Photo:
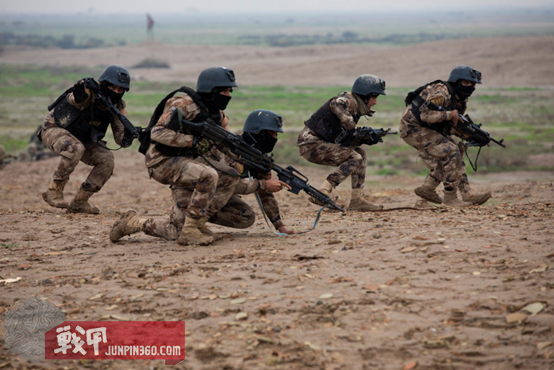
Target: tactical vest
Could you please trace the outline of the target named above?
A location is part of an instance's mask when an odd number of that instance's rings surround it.
[[[140,134],[139,139],[141,143],[138,151],[145,155],[151,142],[154,144],[156,149],[162,153],[165,156],[173,157],[180,156],[191,158],[196,158],[198,155],[195,149],[188,147],[176,147],[170,146],[151,140],[151,130],[158,121],[164,110],[166,102],[178,92],[185,92],[200,108],[200,112],[192,122],[202,122],[208,119],[210,116],[208,109],[196,91],[188,87],[184,86],[167,95],[157,106],[150,120],[148,127]]]
[[[53,105],[49,106],[49,110],[54,109],[53,116],[58,127],[64,128],[83,143],[97,142],[105,136],[108,126],[114,119],[113,114],[108,110],[100,109],[99,104],[93,101],[90,105],[83,110],[80,110],[67,101],[67,94],[72,91],[72,87],[59,97]]]
[[[421,118],[421,114],[420,107],[426,102],[420,95],[421,92],[429,86],[440,82],[446,86],[451,97],[450,101],[451,101],[450,105],[446,107],[439,107],[432,103],[428,104],[429,109],[437,111],[451,111],[455,109],[461,112],[465,111],[466,107],[465,102],[457,102],[455,91],[449,82],[439,80],[435,80],[416,89],[415,91],[409,92],[405,99],[406,106],[412,104],[411,111],[416,118],[420,126],[436,131],[444,135],[448,134],[451,127],[448,121],[437,123],[431,125],[425,122]]]
[[[341,123],[339,118],[332,111],[330,107],[330,101],[335,98],[331,98],[312,115],[308,120],[304,122],[306,126],[310,128],[316,135],[327,142],[336,143],[342,142],[348,135],[348,131],[345,130]],[[361,117],[359,113],[355,113],[354,120],[356,124]]]

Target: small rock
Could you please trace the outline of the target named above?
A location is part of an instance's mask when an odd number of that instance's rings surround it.
[[[235,317],[236,322],[237,321],[246,320],[248,318],[248,314],[244,312],[242,312],[238,313]]]
[[[230,303],[233,304],[241,304],[245,302],[246,302],[246,298],[236,298],[238,299],[231,300]]]

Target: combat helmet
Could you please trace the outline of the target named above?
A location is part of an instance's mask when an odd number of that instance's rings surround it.
[[[130,75],[129,71],[125,68],[121,66],[117,65],[110,65],[103,71],[98,80],[100,82],[106,81],[111,84],[118,86],[124,89],[128,92],[130,88]]]
[[[483,83],[481,81],[482,76],[481,72],[468,66],[461,65],[457,66],[452,70],[448,79],[448,82],[452,82],[454,83],[461,79],[466,80],[479,84]]]
[[[386,95],[385,90],[385,81],[378,77],[374,75],[369,74],[365,74],[358,77],[355,81],[352,87],[351,91],[356,94],[360,96],[366,96],[370,94],[375,94]]]
[[[263,109],[257,109],[250,113],[246,119],[242,132],[253,133],[251,134],[258,133],[263,130],[272,131],[282,133],[284,132],[282,128],[283,124],[281,116],[272,111]]]
[[[212,92],[214,88],[219,87],[237,87],[235,80],[235,75],[233,70],[223,67],[211,67],[206,69],[205,69],[199,74],[197,82],[196,91],[199,93],[208,93]]]

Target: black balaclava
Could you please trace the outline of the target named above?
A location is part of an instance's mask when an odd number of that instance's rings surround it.
[[[108,83],[102,83],[101,87],[101,91],[105,96],[109,98],[112,103],[112,104],[117,105],[121,101],[124,94],[124,92],[122,93],[117,93],[109,88],[110,84]]]
[[[216,87],[211,92],[207,93],[199,93],[200,97],[201,96],[210,112],[210,113],[214,114],[216,110],[225,110],[228,104],[232,97],[230,96],[223,95],[219,93],[227,88],[222,86],[222,88]]]
[[[471,86],[462,86],[461,81],[457,81],[454,85],[453,87],[456,93],[460,98],[464,100],[470,97],[475,90],[475,87],[470,85]]]
[[[278,139],[274,137],[266,130],[262,130],[261,132],[257,133],[243,133],[242,136],[245,141],[246,142],[256,149],[257,149],[263,153],[270,153],[273,151],[274,147],[278,140]]]
[[[225,110],[228,104],[231,99],[231,96],[221,95],[223,94],[217,93],[216,93],[213,99],[215,106],[220,110]]]

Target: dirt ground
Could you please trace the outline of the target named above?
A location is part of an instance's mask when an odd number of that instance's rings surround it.
[[[409,210],[342,214],[325,212],[315,230],[305,234],[284,237],[273,234],[264,222],[252,195],[245,198],[257,211],[258,219],[250,229],[238,230],[213,226],[220,239],[209,247],[185,247],[138,233],[113,244],[107,239],[112,225],[128,208],[153,217],[166,217],[171,207],[169,189],[148,178],[141,154],[130,150],[117,152],[114,176],[92,200],[101,210],[100,216],[71,214],[50,207],[40,198],[57,163],[56,157],[42,162],[10,164],[0,172],[0,279],[22,278],[17,282],[1,286],[0,309],[2,313],[17,301],[38,294],[58,304],[67,314],[67,320],[184,320],[186,324],[186,360],[174,367],[184,369],[401,369],[477,369],[550,369],[554,367],[554,273],[552,226],[554,218],[554,174],[530,172],[471,176],[476,190],[492,189],[493,198],[483,206],[463,209]],[[34,366],[2,347],[0,351],[0,366],[7,368],[57,369],[66,368],[150,369],[163,366],[163,361],[46,361]],[[422,179],[405,176],[368,177],[371,200],[388,208],[413,205],[412,191]],[[298,230],[307,230],[313,224],[318,208],[307,201],[306,194],[277,193],[286,225]],[[80,163],[68,186],[66,195],[70,199],[91,168]],[[316,187],[326,177],[327,169],[316,167],[299,168]],[[349,201],[349,179],[338,191],[340,204]],[[531,302],[541,312],[526,312]]]
[[[405,210],[345,214],[325,212],[315,230],[302,235],[278,236],[265,223],[252,195],[245,198],[259,214],[252,228],[239,230],[213,226],[220,238],[212,246],[187,248],[142,234],[132,235],[113,245],[107,237],[114,222],[129,208],[154,217],[167,217],[171,206],[169,189],[148,178],[142,156],[134,150],[117,151],[115,174],[92,202],[102,210],[99,216],[72,214],[48,206],[41,197],[58,162],[55,158],[33,163],[13,163],[0,171],[0,280],[22,278],[11,284],[0,283],[0,319],[4,319],[7,308],[33,295],[44,296],[66,311],[68,320],[184,320],[186,324],[186,360],[175,367],[182,369],[465,369],[554,369],[554,252],[552,247],[554,212],[554,172],[523,172],[469,176],[476,190],[490,189],[494,197],[483,206],[463,209]],[[0,63],[104,66],[113,62],[129,66],[151,56],[170,62],[171,70],[130,70],[134,78],[155,81],[195,81],[199,70],[215,64],[234,68],[241,84],[350,85],[356,75],[372,72],[386,79],[388,86],[413,86],[445,76],[457,64],[472,64],[483,72],[485,86],[553,86],[554,37],[538,37],[443,41],[407,47],[337,46],[278,48],[172,46],[156,44],[79,51],[7,49],[0,57]],[[29,369],[149,369],[163,367],[163,361],[49,361],[32,365],[1,346],[0,368]],[[410,206],[416,201],[412,191],[423,179],[409,176],[369,176],[366,188],[373,201],[388,208]],[[297,230],[309,230],[319,209],[307,201],[306,194],[277,193],[286,225]],[[91,168],[80,163],[67,186],[66,197],[70,199]],[[332,169],[300,167],[313,186],[318,187]],[[341,204],[349,202],[349,180],[338,189]],[[1,324],[0,341],[6,338]]]

